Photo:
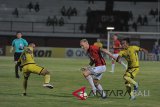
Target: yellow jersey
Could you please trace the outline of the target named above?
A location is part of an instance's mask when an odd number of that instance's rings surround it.
[[[28,65],[26,64],[31,64],[35,63],[34,58],[33,52],[33,48],[31,47],[25,47],[23,52],[20,57],[18,62],[21,62],[21,66]]]
[[[94,45],[100,48],[104,47],[102,46],[104,45],[100,42],[95,42]]]
[[[138,54],[137,54],[139,50],[140,52],[140,47],[136,46],[129,46],[128,48],[120,51],[119,54],[120,57],[123,57],[127,60],[128,64],[128,68],[132,68],[139,67],[139,61]]]

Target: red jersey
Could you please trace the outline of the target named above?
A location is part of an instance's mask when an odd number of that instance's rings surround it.
[[[101,66],[106,65],[105,61],[101,54],[100,49],[99,47],[92,45],[90,45],[88,51],[87,50],[88,55],[93,63],[94,64],[96,65],[94,66]]]
[[[119,40],[115,40],[117,41],[114,41],[113,46],[114,44],[114,48],[120,48],[121,45]],[[118,54],[120,51],[120,49],[114,49],[114,54]]]

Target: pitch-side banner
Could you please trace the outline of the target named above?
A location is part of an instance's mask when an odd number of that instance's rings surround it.
[[[34,52],[35,57],[51,57],[60,58],[64,58],[65,57],[64,52],[65,54],[65,48],[50,47],[49,47],[37,47]]]
[[[51,57],[60,58],[64,58],[65,56],[65,48],[50,47],[36,47],[34,51],[34,56],[37,57]],[[6,56],[13,56],[13,54],[14,52],[11,53],[10,50],[11,46],[6,46],[5,53]]]
[[[5,54],[5,47],[0,47],[0,56],[4,56]]]
[[[65,51],[65,57],[70,58],[86,58],[87,56],[87,54],[82,50],[84,49],[78,48],[66,48]]]
[[[34,52],[34,56],[37,57],[46,57],[61,58],[87,58],[87,56],[86,52],[82,51],[84,50],[80,48],[65,48],[49,47],[36,47]],[[143,53],[145,52],[139,52],[139,59],[142,60],[160,60],[160,55],[158,56],[157,56],[154,54],[149,54],[149,56],[145,54]],[[0,47],[0,55],[10,56],[14,56],[13,55],[14,52],[11,53],[10,50],[11,47],[9,46],[5,46],[7,47]],[[103,57],[108,59],[108,56],[106,54],[102,53],[102,55]]]

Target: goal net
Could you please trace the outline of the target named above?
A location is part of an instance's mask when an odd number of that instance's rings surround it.
[[[125,38],[129,38],[131,46],[132,45],[136,45],[146,49],[150,52],[149,53],[148,55],[143,52],[139,52],[138,55],[139,53],[139,59],[142,60],[150,60],[154,61],[155,60],[159,61],[160,59],[160,53],[158,53],[155,53],[158,51],[154,49],[156,45],[156,49],[158,49],[159,47],[159,52],[160,52],[160,48],[159,42],[160,38],[160,33],[150,32],[120,32],[112,31],[108,31],[107,40],[107,49],[112,52],[113,52],[113,47],[112,49],[113,43],[113,38],[112,40],[113,35],[117,35],[118,39],[121,40]]]

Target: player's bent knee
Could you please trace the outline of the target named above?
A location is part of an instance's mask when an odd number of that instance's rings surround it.
[[[88,71],[84,71],[83,74],[85,77],[89,76],[90,75]]]
[[[129,82],[127,81],[125,81],[125,84],[129,84]]]
[[[49,72],[49,71],[45,69],[43,70],[41,70],[43,71],[39,74],[44,76],[50,73]]]
[[[86,77],[88,75],[84,72],[83,71],[83,76]]]

